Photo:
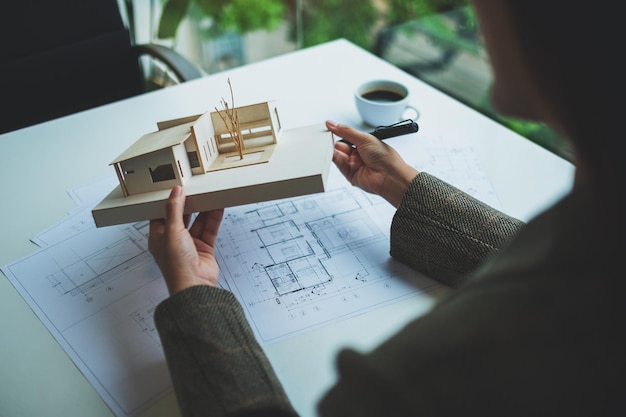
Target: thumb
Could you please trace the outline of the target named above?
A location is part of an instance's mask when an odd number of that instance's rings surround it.
[[[370,134],[356,129],[344,124],[340,124],[332,121],[326,121],[326,127],[334,134],[338,136],[344,140],[358,147],[364,145],[368,143],[374,143],[379,141],[377,138]]]

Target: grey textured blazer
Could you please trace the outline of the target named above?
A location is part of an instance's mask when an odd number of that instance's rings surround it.
[[[594,241],[595,229],[592,210],[575,192],[527,225],[477,201],[461,191],[423,172],[413,180],[393,220],[391,234],[391,255],[424,274],[456,288],[429,312],[412,322],[372,352],[362,353],[346,349],[337,356],[339,379],[318,405],[322,416],[494,416],[615,415],[625,406],[614,402],[625,387],[624,312],[623,292],[613,291],[609,272],[597,263],[603,242]],[[196,286],[176,294],[158,305],[155,317],[180,408],[184,416],[269,416],[296,415],[261,348],[257,344],[240,305],[232,294],[219,288]]]

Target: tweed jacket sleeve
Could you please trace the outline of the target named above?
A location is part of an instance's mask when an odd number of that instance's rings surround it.
[[[392,221],[390,249],[391,256],[414,269],[449,286],[457,287],[469,273],[506,245],[525,223],[505,214],[487,205],[449,184],[425,172],[421,172],[412,181]]]
[[[223,289],[206,286],[195,286],[177,293],[159,304],[155,312],[155,323],[162,342],[180,410],[184,417],[197,416],[297,416],[286,395],[266,356],[257,342],[239,303],[232,293]]]

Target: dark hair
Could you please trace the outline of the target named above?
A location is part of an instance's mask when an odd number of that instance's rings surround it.
[[[614,2],[603,0],[581,4],[569,1],[547,0],[506,0],[513,16],[513,31],[518,36],[523,56],[528,64],[531,75],[543,93],[551,118],[571,141],[577,154],[576,160],[587,165],[598,198],[606,204],[612,218],[619,217],[623,211],[615,195],[624,188],[624,169],[620,168],[618,162],[624,157],[617,151],[624,139],[621,129],[623,108],[625,72],[621,61],[624,53],[623,16]]]

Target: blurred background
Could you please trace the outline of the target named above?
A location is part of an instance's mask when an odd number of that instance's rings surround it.
[[[208,75],[339,38],[345,38],[502,123],[543,147],[573,162],[573,154],[559,139],[556,133],[541,124],[522,122],[501,117],[492,108],[488,97],[492,76],[488,59],[483,47],[474,13],[467,0],[117,0],[135,43],[156,43],[171,47],[201,68]],[[172,82],[172,73],[154,63],[147,67],[156,89]]]

